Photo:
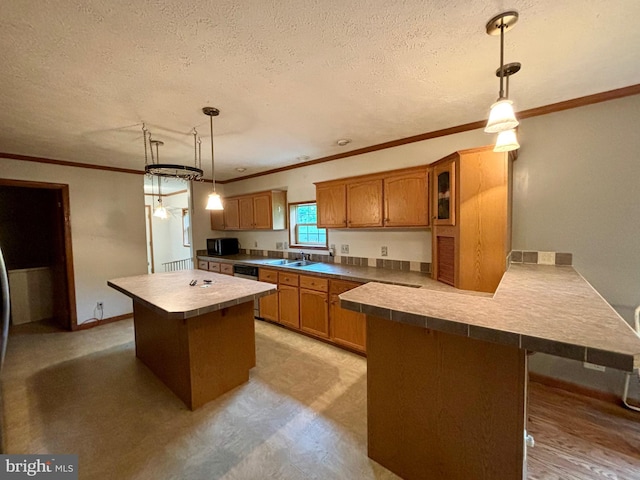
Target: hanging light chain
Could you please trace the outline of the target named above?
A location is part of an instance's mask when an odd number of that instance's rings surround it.
[[[145,166],[149,165],[148,164],[148,160],[147,143],[147,134],[148,130],[147,130],[144,122],[142,125],[143,136],[144,150],[145,162]]]

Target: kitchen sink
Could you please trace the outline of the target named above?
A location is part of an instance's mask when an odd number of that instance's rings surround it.
[[[302,262],[300,260],[288,259],[279,259],[281,260],[277,260],[266,262],[266,263],[270,265],[286,265],[291,266],[300,262]]]
[[[288,266],[295,267],[301,267],[305,266],[312,265],[316,264],[318,262],[313,262],[306,260],[301,260],[288,265]]]

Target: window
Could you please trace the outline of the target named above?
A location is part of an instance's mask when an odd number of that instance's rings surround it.
[[[304,203],[290,204],[290,240],[291,246],[305,246],[327,248],[327,229],[317,227],[317,208],[315,202],[302,202]]]

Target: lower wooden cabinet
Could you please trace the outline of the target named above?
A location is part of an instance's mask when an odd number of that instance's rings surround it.
[[[329,338],[329,320],[328,297],[328,293],[326,292],[311,290],[300,288],[300,326],[302,330],[308,333],[326,338]]]
[[[283,324],[295,328],[300,328],[299,309],[298,287],[288,285],[280,284],[278,288],[279,290],[279,321]]]
[[[362,285],[358,283],[339,280],[330,280],[330,337],[333,342],[362,352],[366,352],[366,315],[341,308],[339,298],[340,294]]]
[[[260,317],[279,323],[315,336],[331,340],[335,344],[364,353],[366,352],[366,315],[340,308],[339,295],[361,285],[360,283],[340,280],[330,280],[320,277],[260,268],[259,273],[259,281],[278,284],[278,293],[260,299]]]
[[[259,313],[260,317],[271,321],[278,322],[279,318],[278,292],[264,297],[259,298]],[[272,270],[260,268],[259,271],[259,281],[270,283],[277,284],[277,270]]]

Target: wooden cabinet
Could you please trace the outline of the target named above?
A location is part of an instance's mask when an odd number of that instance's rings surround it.
[[[299,311],[298,287],[281,284],[279,286],[279,321],[281,323],[294,328],[300,328]]]
[[[352,228],[359,227],[378,227],[383,226],[383,184],[381,179],[374,179],[347,183],[347,217],[348,226]]]
[[[227,263],[221,263],[220,266],[220,273],[233,276],[234,274],[233,264]]]
[[[224,217],[224,210],[219,210],[210,212],[211,230],[225,230]]]
[[[224,212],[211,212],[211,230],[248,230],[265,229],[282,230],[286,228],[286,191],[269,191],[259,193],[234,197],[223,198]]]
[[[429,166],[421,166],[325,182],[316,183],[316,200],[318,212],[318,226],[328,228],[375,228],[382,227],[391,228],[424,227],[429,226]]]
[[[428,178],[428,170],[425,168],[420,170],[391,176],[384,178],[384,226],[389,227],[401,227],[424,226],[429,225]]]
[[[343,228],[347,226],[346,184],[340,182],[339,184],[320,186],[316,187],[317,221],[318,227],[325,228]]]
[[[457,152],[433,164],[432,186],[433,196],[432,261],[434,278],[462,289],[494,293],[506,268],[506,256],[510,249],[509,194],[508,190],[511,161],[507,153],[492,152],[492,146]]]
[[[208,264],[208,270],[212,272],[220,273],[220,268],[221,270],[220,263],[218,262],[213,262],[209,261]]]
[[[208,270],[208,261],[204,260],[198,260],[198,269],[204,270]]]
[[[300,301],[300,328],[306,332],[320,337],[329,338],[329,320],[328,297],[328,281],[322,278],[300,275],[300,289],[299,293]]]
[[[252,197],[244,197],[238,199],[239,207],[239,228],[242,230],[249,230],[254,228],[254,216],[253,201]]]
[[[330,337],[333,342],[362,352],[366,352],[366,317],[364,314],[355,312],[341,308],[338,295],[357,287],[360,283],[338,280],[330,280]]]
[[[236,198],[223,199],[223,204],[224,208],[223,212],[224,220],[224,229],[229,230],[238,230],[240,227],[239,204],[239,200]]]
[[[278,292],[264,297],[259,298],[259,313],[261,318],[267,319],[273,321],[278,322],[279,318],[278,297]],[[278,271],[261,268],[259,270],[259,281],[270,283],[277,284]]]
[[[456,160],[458,156],[454,155],[453,157],[448,157],[438,162],[433,168],[433,221],[434,225],[455,225],[456,198],[455,193],[456,182],[455,177],[455,170]]]

